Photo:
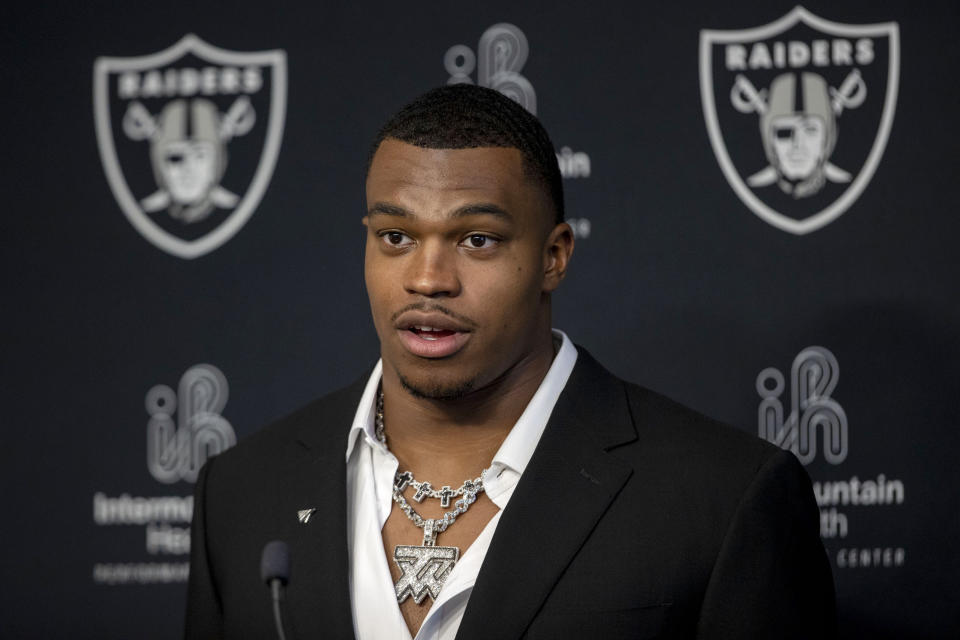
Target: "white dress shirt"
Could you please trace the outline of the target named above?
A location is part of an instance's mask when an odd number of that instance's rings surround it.
[[[347,467],[347,503],[350,592],[354,631],[358,640],[412,640],[396,599],[394,584],[384,550],[381,531],[392,509],[392,490],[399,463],[394,455],[376,439],[374,421],[376,398],[382,372],[382,362],[378,362],[366,386],[349,433],[346,453]],[[458,630],[479,571],[503,510],[506,506],[540,439],[555,404],[571,373],[577,358],[577,351],[566,335],[555,328],[554,336],[562,342],[550,368],[528,405],[501,445],[483,478],[486,495],[500,508],[453,568],[418,632],[415,640],[453,640]]]

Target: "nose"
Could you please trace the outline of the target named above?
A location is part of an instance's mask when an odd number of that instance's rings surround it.
[[[426,241],[410,255],[410,259],[406,266],[404,285],[407,292],[429,297],[454,297],[460,294],[461,288],[461,283],[458,272],[456,250],[452,248],[445,247],[440,241]]]

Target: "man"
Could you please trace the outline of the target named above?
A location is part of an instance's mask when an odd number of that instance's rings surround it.
[[[833,588],[809,480],[793,455],[616,378],[551,325],[551,295],[564,277],[574,247],[570,227],[564,223],[561,181],[552,144],[535,117],[492,90],[460,85],[433,90],[399,111],[378,136],[368,168],[365,277],[382,356],[370,376],[289,416],[207,463],[196,485],[187,637],[272,637],[270,601],[257,573],[260,550],[272,538],[288,542],[293,566],[285,606],[290,638],[693,638],[828,637],[833,631]]]

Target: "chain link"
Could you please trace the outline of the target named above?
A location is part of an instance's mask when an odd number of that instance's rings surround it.
[[[458,516],[466,512],[471,504],[476,501],[476,494],[483,491],[482,482],[477,488],[477,492],[466,492],[463,497],[454,503],[454,508],[447,512],[440,518],[434,520],[437,533],[444,532],[449,526],[453,524]],[[402,494],[399,489],[395,486],[393,490],[393,499],[398,505],[401,510],[416,527],[424,528],[428,519],[424,519],[420,514],[415,511]]]
[[[456,491],[445,487],[441,490],[432,489],[429,483],[416,481],[410,471],[395,474],[392,497],[402,511],[414,525],[421,529],[425,528],[428,522],[433,522],[434,535],[443,532],[476,501],[477,494],[484,492],[483,474],[472,480],[466,480]],[[449,498],[463,496],[454,503],[454,508],[446,512],[440,519],[425,519],[408,503],[402,492],[407,485],[411,486],[419,495],[439,499],[449,503]],[[378,391],[375,420],[376,436],[383,445],[387,447],[383,414],[383,393],[382,388]],[[425,485],[427,491],[422,490]]]

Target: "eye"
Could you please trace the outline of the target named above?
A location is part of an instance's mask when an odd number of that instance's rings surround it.
[[[465,238],[464,242],[467,247],[474,249],[481,249],[492,248],[499,241],[495,238],[484,234],[471,234]]]
[[[412,244],[412,239],[404,233],[397,231],[384,231],[379,234],[380,236],[387,245],[391,247],[402,248]]]
[[[777,139],[782,140],[788,140],[792,138],[793,134],[793,129],[788,127],[779,127],[774,129],[774,134]]]

